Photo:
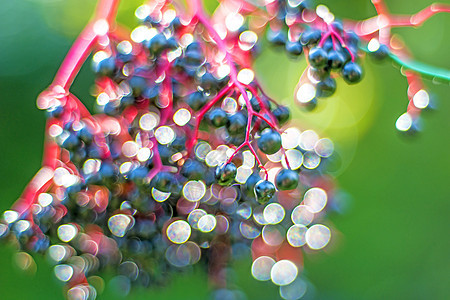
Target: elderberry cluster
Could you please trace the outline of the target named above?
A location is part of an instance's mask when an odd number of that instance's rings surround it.
[[[336,89],[336,77],[340,75],[347,84],[356,84],[362,79],[363,73],[358,61],[359,38],[354,32],[345,30],[341,22],[335,19],[330,12],[321,7],[311,9],[306,1],[279,0],[275,3],[276,18],[271,26],[278,29],[269,29],[267,33],[268,40],[277,47],[284,47],[288,55],[292,57],[299,57],[304,51],[307,56],[309,66],[302,77],[298,87],[300,91],[296,96],[299,103],[307,108],[311,109],[316,106],[317,98],[323,98],[332,96]],[[382,57],[385,47],[378,50],[376,57]]]
[[[171,4],[151,9],[147,6],[139,7],[136,14],[143,22],[127,37],[110,36],[110,44],[94,53],[92,64],[96,77],[94,93],[96,115],[90,115],[75,96],[66,94],[52,98],[47,109],[50,125],[48,130],[49,140],[59,149],[54,158],[55,168],[45,167],[36,175],[43,184],[35,193],[24,194],[17,207],[5,212],[0,228],[0,235],[15,239],[22,250],[46,253],[55,265],[54,271],[57,278],[68,284],[68,298],[75,299],[82,292],[90,299],[95,298],[97,276],[102,270],[116,268],[116,280],[127,292],[132,284],[159,285],[167,283],[167,276],[198,263],[205,265],[217,286],[223,286],[225,267],[230,260],[253,254],[252,275],[258,280],[270,280],[280,287],[280,295],[286,299],[298,299],[298,285],[305,285],[300,277],[302,266],[302,246],[320,250],[330,241],[330,229],[321,223],[336,191],[332,181],[325,169],[334,149],[331,140],[319,137],[312,129],[303,131],[287,125],[290,118],[289,109],[270,99],[253,78],[253,71],[231,61],[231,54],[225,56],[212,50],[215,46],[206,39],[199,20],[182,23]],[[228,291],[234,299],[240,299],[237,291]],[[219,289],[214,297],[220,299],[225,291]],[[250,46],[236,51],[251,51]]]

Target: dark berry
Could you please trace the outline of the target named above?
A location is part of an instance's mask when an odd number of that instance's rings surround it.
[[[195,92],[190,94],[187,99],[186,102],[194,111],[198,111],[199,110],[205,105],[207,101],[206,97],[203,92],[199,91],[197,91]]]
[[[254,111],[255,110],[256,112],[260,112],[261,108],[261,107],[256,97],[252,97],[250,100],[251,105]]]
[[[356,63],[352,62],[347,62],[349,63],[345,64],[342,70],[342,76],[345,81],[349,84],[354,84],[359,82],[362,78],[362,70],[360,66]]]
[[[133,76],[128,82],[129,85],[132,91],[134,96],[137,97],[141,96],[143,92],[147,89],[148,83],[147,85],[147,81],[145,78],[138,76]]]
[[[194,67],[199,66],[203,63],[204,59],[204,57],[202,53],[202,49],[199,43],[195,42],[189,44],[186,49],[185,52],[185,60],[188,65]]]
[[[188,66],[193,67],[197,67],[201,65],[203,63],[204,59],[203,55],[199,52],[196,52],[192,51],[194,52],[189,52],[185,54],[185,61]]]
[[[286,50],[289,55],[293,57],[297,57],[301,55],[303,51],[302,45],[298,42],[288,41],[285,46]]]
[[[92,142],[93,138],[93,136],[91,132],[88,128],[89,127],[85,126],[78,131],[78,136],[85,144],[89,144]]]
[[[342,34],[343,30],[343,24],[339,21],[335,21],[331,23],[331,25],[335,31],[336,31],[341,34]]]
[[[202,49],[200,43],[196,42],[193,42],[191,43],[187,46],[185,51],[186,53],[193,52],[202,52]]]
[[[142,186],[147,183],[146,179],[146,175],[147,177],[149,171],[146,167],[140,166],[131,171],[128,175],[128,178],[136,184],[136,185],[141,186]],[[106,170],[106,172],[109,172],[109,170]],[[103,168],[103,163],[102,166]]]
[[[247,179],[244,185],[243,186],[243,190],[246,196],[253,198],[255,197],[255,192],[254,190],[255,186],[261,179],[258,173],[252,173]]]
[[[186,136],[177,136],[174,141],[170,144],[171,148],[172,148],[177,151],[181,151],[185,149],[186,141]]]
[[[285,123],[289,121],[290,117],[290,112],[289,108],[285,106],[279,105],[278,107],[273,110],[273,114],[277,120],[280,126],[284,125]]]
[[[209,113],[208,117],[210,124],[217,128],[224,126],[228,123],[228,119],[227,115],[225,111],[219,108],[216,108]]]
[[[330,74],[331,69],[328,65],[321,68],[310,68],[310,72],[313,77],[317,80],[323,79],[329,76]]]
[[[120,102],[112,101],[109,102],[104,105],[104,106],[103,110],[106,115],[113,116],[117,115],[119,112],[119,108]]]
[[[328,38],[324,43],[322,46],[323,49],[328,52],[332,50],[333,50],[334,45],[332,40],[330,39],[332,38]]]
[[[170,164],[172,155],[176,153],[177,151],[172,148],[174,147],[170,147],[166,145],[158,145],[158,150],[161,160],[163,163],[164,164]]]
[[[79,139],[75,133],[70,133],[64,140],[61,145],[64,148],[70,150],[76,150],[80,143]]]
[[[160,92],[160,88],[158,85],[154,85],[145,89],[145,90],[142,95],[143,97],[152,101],[155,101],[158,97]]]
[[[179,45],[178,44],[177,40],[173,37],[169,37],[171,38],[167,39],[167,48],[173,50],[177,49]]]
[[[317,43],[318,43],[321,38],[322,33],[320,30],[314,29],[308,29],[303,32],[300,38],[300,41],[302,45],[307,46],[311,46]]]
[[[206,167],[200,162],[196,160],[192,159],[187,159],[189,160],[186,160],[181,170],[181,174],[188,179],[193,180],[200,180],[204,178],[206,173]]]
[[[125,96],[121,98],[120,102],[121,106],[126,107],[131,105],[135,103],[135,98],[131,96]]]
[[[151,181],[150,185],[160,191],[168,193],[173,191],[177,183],[174,174],[166,172],[160,172],[155,175],[155,176]]]
[[[305,101],[299,102],[299,103],[305,110],[310,111],[314,110],[316,108],[317,104],[317,98],[315,97],[311,98],[310,98]]]
[[[333,78],[329,77],[327,78],[326,78],[317,83],[316,88],[316,95],[319,97],[328,97],[334,94],[334,93],[336,89],[336,82]]]
[[[340,70],[343,66],[344,65],[346,60],[344,55],[341,52],[332,50],[328,54],[328,65],[334,70]]]
[[[93,70],[97,75],[106,76],[112,76],[116,70],[117,68],[116,63],[114,57],[107,57],[103,59],[98,61],[94,61],[93,64]]]
[[[273,154],[280,150],[281,146],[281,135],[277,132],[271,129],[270,130],[266,130],[262,133],[260,138],[257,141],[258,148],[264,153],[267,154]]]
[[[247,123],[247,118],[243,113],[239,112],[236,113],[228,117],[228,122],[226,126],[228,133],[233,136],[238,135],[245,133],[245,131]]]
[[[328,55],[326,51],[324,49],[320,48],[312,48],[309,53],[308,59],[311,66],[318,68],[322,67],[326,65],[328,61]]]
[[[298,185],[299,180],[299,176],[298,173],[292,170],[288,169],[282,169],[276,176],[276,180],[275,178],[277,188],[280,190],[290,190],[295,189]]]
[[[159,54],[168,47],[168,42],[164,34],[160,33],[159,33],[152,37],[148,43],[148,48],[151,53],[155,55],[157,55]]]
[[[370,52],[371,56],[372,57],[376,60],[380,61],[385,59],[389,54],[389,49],[386,45],[382,44],[380,44],[378,48],[374,51]]]
[[[181,27],[182,25],[179,17],[177,15],[171,22],[170,24],[175,30]]]
[[[253,96],[250,100],[251,105],[252,107],[256,112],[260,112],[261,110],[261,105],[260,101],[262,102],[264,108],[270,108],[270,103],[266,97],[260,97],[260,100],[257,99],[257,97]]]
[[[266,180],[262,180],[255,184],[254,189],[257,201],[261,204],[264,204],[268,202],[272,198],[275,193],[276,190],[274,184],[271,182]]]
[[[276,46],[284,46],[286,43],[287,39],[287,35],[285,31],[281,30],[274,31],[269,29],[267,33],[267,38],[269,42]]]
[[[63,106],[59,105],[55,105],[55,106],[50,107],[47,111],[48,116],[51,117],[58,118],[63,114],[64,110]]]
[[[347,31],[345,34],[345,39],[347,44],[356,47],[358,47],[360,40],[359,36],[354,32],[352,31]]]
[[[216,168],[215,175],[218,184],[219,184],[224,186],[229,185],[233,182],[237,173],[237,169],[235,165],[232,163],[227,163],[229,164],[224,164]]]
[[[217,79],[210,73],[207,72],[203,74],[200,81],[201,81],[201,85],[204,89],[209,90],[216,90],[217,84]]]

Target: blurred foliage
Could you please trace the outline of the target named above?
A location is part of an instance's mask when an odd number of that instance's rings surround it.
[[[396,119],[407,107],[406,80],[390,62],[375,65],[368,57],[363,65],[366,72],[364,82],[350,87],[339,80],[337,95],[320,102],[316,112],[304,113],[292,104],[293,89],[305,65],[304,58],[292,62],[284,54],[266,48],[256,63],[257,74],[269,94],[285,103],[290,103],[295,112],[293,120],[304,128],[313,127],[337,142],[339,161],[336,172],[340,186],[348,193],[350,211],[331,217],[335,234],[328,251],[306,255],[304,274],[315,287],[309,295],[310,299],[450,299],[450,266],[448,229],[450,225],[448,214],[450,210],[448,177],[450,140],[449,108],[449,86],[426,83],[439,101],[435,112],[424,114],[424,131],[415,139],[406,139],[395,132],[394,124]],[[42,153],[45,114],[35,108],[35,98],[50,82],[75,36],[89,19],[95,5],[95,0],[24,0],[20,1],[3,1],[0,10],[0,137],[1,144],[0,153],[0,210],[5,210],[10,206],[39,167]],[[51,267],[43,257],[35,256],[38,271],[31,276],[13,265],[14,249],[3,244],[0,248],[0,286],[2,299],[63,299],[61,284],[54,279]],[[450,46],[450,18],[447,13],[435,16],[421,27],[396,29],[420,61],[449,68],[448,50]],[[168,286],[147,290],[139,289],[131,294],[130,299],[208,299],[207,277],[202,271],[194,269],[194,273],[167,279]],[[278,299],[278,291],[272,284],[257,282],[249,275],[250,260],[232,266],[231,281],[244,289],[249,299]],[[369,0],[324,1],[338,17],[364,18],[374,15],[374,10]],[[94,78],[87,63],[76,80],[73,92],[87,103],[93,102],[88,92]],[[393,13],[414,13],[431,3],[426,0],[395,0],[387,3]],[[135,23],[134,10],[143,0],[128,0],[121,3],[118,21],[131,28]],[[106,279],[106,289],[99,299],[121,299]],[[207,7],[212,9],[214,1]]]

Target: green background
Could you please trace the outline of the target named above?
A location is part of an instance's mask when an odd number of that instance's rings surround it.
[[[314,286],[314,292],[309,295],[311,299],[450,299],[450,217],[449,151],[450,145],[450,101],[448,84],[436,85],[429,81],[424,82],[436,97],[436,111],[424,113],[422,134],[413,139],[405,139],[394,130],[395,119],[407,109],[406,80],[390,62],[375,64],[369,59],[364,60],[365,80],[361,83],[351,87],[339,80],[337,95],[320,102],[317,111],[305,114],[292,104],[292,92],[305,65],[304,58],[295,62],[287,59],[284,54],[266,49],[256,63],[257,74],[271,96],[293,107],[295,123],[303,129],[314,128],[323,136],[328,136],[336,142],[340,163],[335,169],[339,185],[349,195],[347,208],[343,214],[330,216],[334,237],[330,246],[324,251],[307,255],[304,274]],[[36,96],[49,84],[71,43],[91,15],[95,0],[34,0],[10,1],[3,0],[0,8],[0,211],[7,210],[39,167],[42,154],[45,114],[35,107]],[[0,299],[63,299],[62,286],[54,277],[50,266],[42,257],[36,257],[37,271],[33,274],[21,272],[13,263],[14,249],[1,243],[0,248]],[[450,68],[450,15],[441,14],[434,17],[419,29],[403,28],[394,31],[402,36],[418,60],[444,68]],[[197,269],[195,273],[168,279],[168,287],[148,290],[136,290],[128,299],[208,299],[208,287],[206,275]],[[255,282],[249,272],[250,260],[235,265],[235,283],[244,289],[249,299],[278,299],[278,289],[269,282]],[[369,0],[324,1],[338,17],[361,19],[374,15],[374,10]],[[94,78],[89,69],[84,67],[72,91],[87,103],[93,102],[88,92]],[[415,13],[430,3],[425,0],[390,0],[388,5],[392,11],[402,13]],[[142,1],[128,0],[120,5],[119,21],[131,27],[135,23],[133,17],[134,10]],[[109,284],[99,299],[118,299]]]

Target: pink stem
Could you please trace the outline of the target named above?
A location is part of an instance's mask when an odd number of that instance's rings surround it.
[[[209,21],[205,14],[201,0],[193,0],[193,8],[195,16],[204,27],[214,41],[217,45],[218,49],[225,54],[225,59],[230,69],[230,80],[235,87],[239,90],[239,92],[243,97],[248,111],[247,118],[247,124],[244,144],[248,144],[250,149],[254,155],[260,166],[267,174],[267,170],[262,165],[256,153],[250,143],[250,138],[252,118],[255,115],[257,115],[253,109],[249,98],[248,97],[247,92],[244,86],[237,78],[237,70],[230,53],[225,43]],[[271,124],[270,120],[267,124]],[[242,149],[241,148],[242,145],[237,148]],[[263,119],[267,120],[266,118]]]
[[[192,139],[188,144],[187,142],[187,147],[188,151],[191,151],[192,147],[194,147],[197,142],[198,138],[198,134],[200,123],[206,113],[220,100],[233,88],[233,85],[229,85],[224,88],[211,100],[201,109],[195,117],[196,121],[196,124],[194,130],[194,135]]]
[[[118,5],[120,0],[101,0],[97,6],[94,19],[87,25],[72,46],[60,67],[51,86],[62,86],[65,90],[69,89],[76,75],[86,59],[99,36],[95,31],[94,28],[98,20],[105,20],[109,25],[110,28],[114,20]]]
[[[392,27],[416,27],[421,25],[427,20],[434,15],[438,13],[450,13],[450,5],[436,3],[429,6],[417,13],[413,15],[400,16],[390,15],[387,11],[386,13],[389,17],[389,26]]]

